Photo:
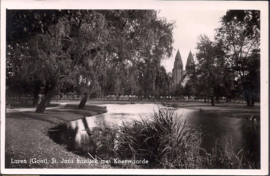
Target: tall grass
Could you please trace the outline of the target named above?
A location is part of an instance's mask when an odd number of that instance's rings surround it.
[[[201,140],[199,131],[193,129],[187,125],[185,121],[183,121],[179,118],[175,117],[173,111],[159,109],[159,112],[155,112],[152,116],[146,118],[142,118],[140,121],[136,120],[130,123],[124,123],[120,128],[120,134],[119,136],[117,152],[121,158],[125,158],[132,159],[136,160],[145,159],[149,161],[148,167],[175,168],[196,168],[199,166],[198,163],[201,163],[199,155],[199,148]]]
[[[206,154],[206,155],[203,159],[203,167],[211,169],[211,168],[218,169],[249,169],[258,168],[260,167],[258,163],[251,162],[251,161],[244,157],[245,153],[246,152],[242,149],[237,152],[238,153],[234,152],[234,145],[233,141],[231,137],[228,137],[224,146],[220,146],[218,140],[216,140],[215,145],[215,146],[212,150],[211,154]]]

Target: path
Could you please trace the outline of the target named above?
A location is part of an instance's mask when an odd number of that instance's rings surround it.
[[[35,108],[13,108],[11,109],[6,109],[6,113],[23,112],[33,112],[37,109]],[[53,107],[49,107],[45,108],[48,110],[57,109],[63,108],[65,107],[67,103],[61,103],[57,106]]]

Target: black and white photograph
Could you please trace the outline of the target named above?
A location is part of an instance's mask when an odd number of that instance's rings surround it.
[[[119,173],[140,174],[236,174],[255,175],[268,174],[268,131],[268,101],[268,1],[263,1],[207,1],[149,1],[145,2],[109,1],[102,2],[92,1],[17,1],[3,0],[1,6],[1,167],[3,174],[22,174],[65,173],[69,174],[100,173],[115,174]]]

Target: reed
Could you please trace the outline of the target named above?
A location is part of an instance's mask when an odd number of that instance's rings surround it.
[[[135,120],[130,123],[123,123],[120,129],[120,135],[119,135],[117,152],[120,158],[125,158],[137,160],[147,159],[149,163],[148,167],[175,168],[196,168],[200,161],[199,152],[199,148],[201,140],[200,135],[198,131],[191,128],[186,122],[181,120],[181,118],[174,116],[174,111],[165,109],[159,109],[159,111],[154,113],[150,116],[143,118],[140,120]]]

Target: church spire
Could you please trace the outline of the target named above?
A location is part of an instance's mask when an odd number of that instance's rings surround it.
[[[186,71],[194,66],[194,61],[193,56],[190,50],[187,60],[186,67]]]
[[[172,73],[173,85],[175,86],[181,82],[183,77],[183,65],[182,60],[179,50],[179,48],[176,54],[174,63],[174,67],[172,71]]]
[[[177,51],[174,63],[174,67],[176,68],[176,67],[180,69],[183,69],[183,65],[181,56],[178,48],[178,51]]]

